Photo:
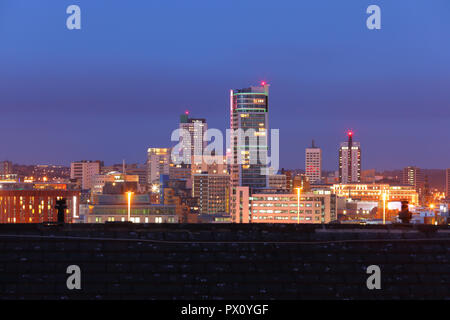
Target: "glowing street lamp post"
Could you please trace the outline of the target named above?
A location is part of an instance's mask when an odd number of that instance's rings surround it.
[[[128,204],[128,220],[126,221],[130,221],[131,219],[131,200],[132,192],[128,191],[130,192],[127,192]]]
[[[386,197],[387,199],[386,195],[387,197],[386,193],[383,193],[383,225],[385,224],[386,216]]]
[[[298,203],[297,202],[298,208],[297,222],[299,225],[300,221],[300,196],[301,190],[302,188],[300,187],[295,188],[297,191],[297,199],[298,197],[297,201]]]

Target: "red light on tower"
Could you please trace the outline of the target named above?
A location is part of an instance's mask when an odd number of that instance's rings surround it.
[[[261,81],[261,86],[266,86],[267,84],[267,82],[265,81]]]
[[[350,129],[348,132],[348,135],[349,137],[353,135],[353,133]]]
[[[185,115],[189,115],[189,111],[187,109],[185,112]]]

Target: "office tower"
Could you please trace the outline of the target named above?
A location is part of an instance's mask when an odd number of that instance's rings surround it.
[[[353,142],[353,132],[349,130],[348,135],[348,141],[340,144],[339,155],[339,182],[344,184],[349,183],[357,183],[361,182],[361,147],[359,142]]]
[[[193,189],[192,187],[193,197],[198,199],[199,214],[229,214],[229,175],[221,173],[204,173],[198,173],[193,175]]]
[[[449,168],[447,169],[446,170],[446,184],[445,195],[447,199],[450,199],[450,168]]]
[[[226,157],[222,156],[216,156],[212,155],[203,157],[203,162],[192,163],[192,196],[198,200],[199,214],[229,214],[229,195],[230,177],[227,170]]]
[[[183,140],[182,144],[183,146],[183,151],[189,150],[189,152],[183,152],[181,157],[183,165],[190,165],[193,157],[198,161],[202,161],[199,157],[203,155],[203,152],[207,145],[207,141],[203,141],[204,135],[208,128],[207,124],[205,119],[201,119],[189,118],[189,112],[187,111],[182,115],[180,117],[180,129],[185,130],[189,133],[189,141]]]
[[[72,162],[71,164],[70,179],[77,179],[80,183],[82,189],[84,190],[91,189],[93,185],[94,179],[95,176],[100,174],[102,163],[101,161],[96,161],[82,160],[83,161]]]
[[[204,156],[202,162],[193,163],[191,170],[192,175],[201,173],[216,174],[228,174],[226,159],[226,157],[224,156],[208,155],[210,156]]]
[[[413,166],[408,166],[403,169],[402,178],[402,184],[405,185],[413,186],[418,193],[419,195],[420,200],[424,200],[422,198],[424,194],[424,191],[425,183],[423,174],[420,168]]]
[[[169,148],[148,148],[147,155],[147,182],[149,187],[153,184],[160,184],[160,175],[169,175],[170,159],[171,152]]]
[[[231,187],[243,186],[247,186],[251,188],[266,188],[268,184],[267,160],[268,148],[268,109],[269,87],[268,83],[262,82],[261,86],[242,89],[231,90],[230,95],[230,125],[231,129],[230,138],[231,160],[230,168],[231,170]]]
[[[313,139],[311,148],[306,148],[305,157],[305,172],[308,179],[310,183],[313,183],[321,180],[322,178],[321,174],[322,168],[322,153],[320,148],[316,147]]]

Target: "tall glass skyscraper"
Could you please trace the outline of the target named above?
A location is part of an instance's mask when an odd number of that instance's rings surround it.
[[[266,188],[268,185],[268,179],[269,173],[264,171],[269,167],[267,163],[268,151],[268,113],[269,85],[263,81],[260,86],[253,86],[249,88],[241,89],[231,90],[230,95],[230,126],[231,130],[230,139],[230,151],[231,187],[243,186],[247,186],[252,189]]]

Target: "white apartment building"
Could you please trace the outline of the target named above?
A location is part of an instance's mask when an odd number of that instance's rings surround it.
[[[321,149],[315,146],[313,140],[311,148],[306,148],[305,155],[305,173],[310,183],[313,183],[321,180],[322,178],[321,174],[322,170],[322,153]]]
[[[70,178],[79,180],[83,190],[91,189],[93,185],[93,180],[96,175],[100,174],[101,165],[100,161],[90,161],[85,160],[81,161],[73,162],[71,164]]]

